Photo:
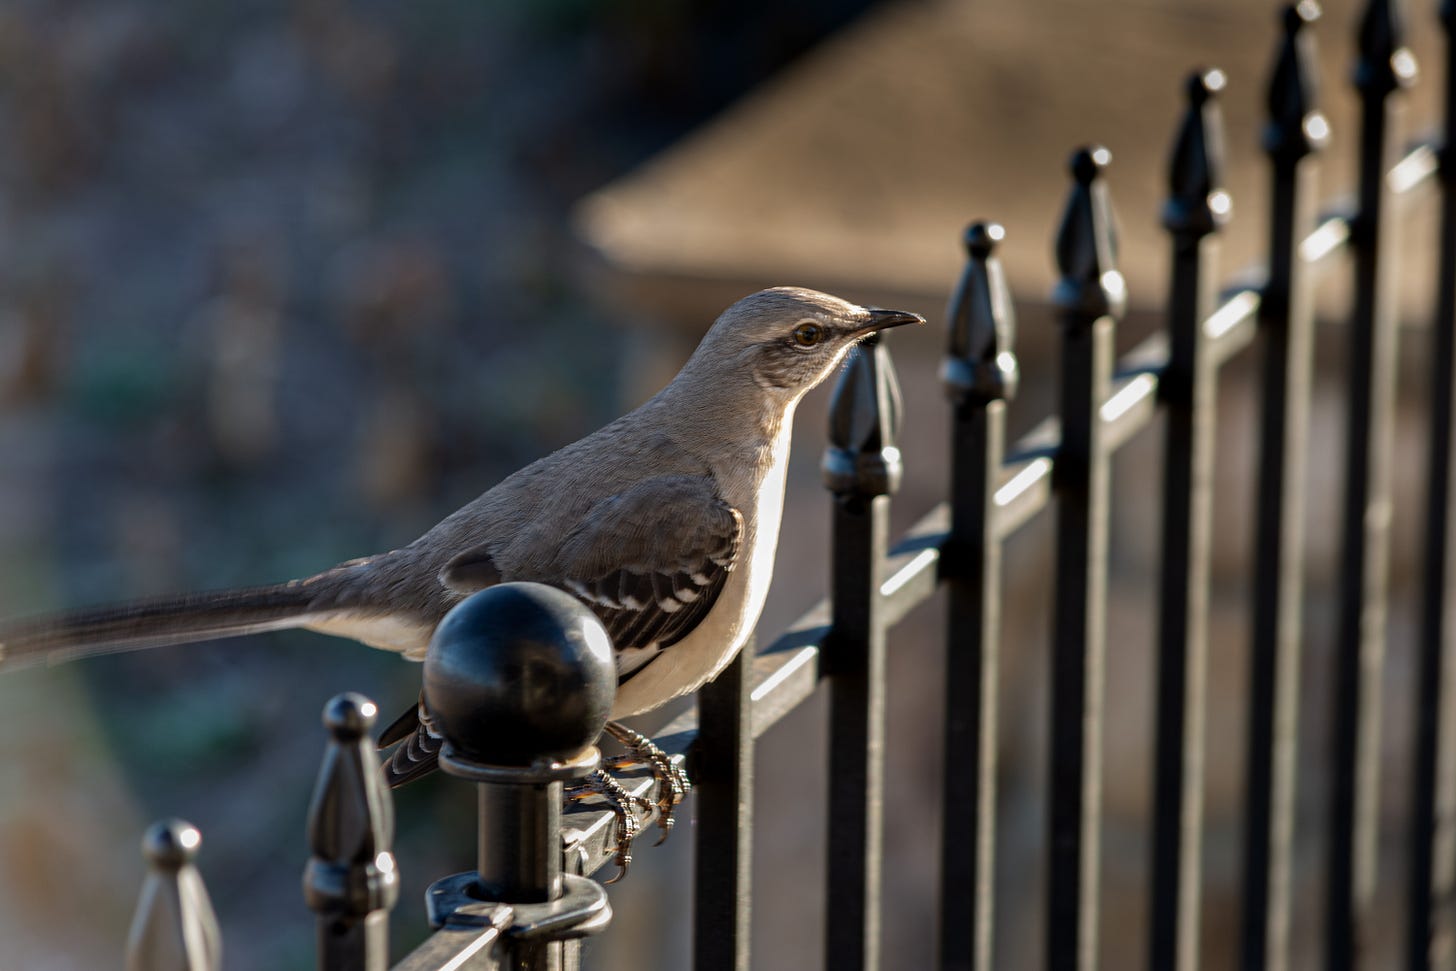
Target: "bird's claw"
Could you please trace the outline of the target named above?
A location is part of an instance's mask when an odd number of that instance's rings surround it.
[[[628,750],[627,754],[610,761],[611,767],[620,769],[641,763],[649,765],[658,784],[657,822],[661,835],[655,845],[661,845],[671,832],[675,821],[675,809],[692,789],[692,783],[684,768],[675,762],[648,737],[616,722],[609,722],[605,730]]]
[[[638,816],[655,813],[661,833],[657,846],[666,839],[674,826],[674,809],[691,790],[692,784],[685,770],[646,736],[616,723],[608,723],[606,731],[628,750],[626,754],[608,760],[584,780],[568,788],[566,794],[572,800],[600,797],[612,807],[618,825],[615,861],[619,868],[618,873],[605,883],[616,883],[626,875],[632,861],[631,846],[641,832],[642,823]],[[608,772],[608,768],[619,770],[642,765],[650,767],[658,787],[658,802],[632,794]]]
[[[568,788],[566,793],[569,798],[575,800],[597,797],[605,799],[613,809],[618,826],[616,854],[614,860],[619,868],[618,873],[604,883],[613,884],[625,877],[632,861],[631,848],[633,842],[639,834],[641,826],[637,814],[638,809],[645,813],[651,813],[653,808],[651,801],[643,797],[631,794],[604,769],[599,768],[583,781]]]

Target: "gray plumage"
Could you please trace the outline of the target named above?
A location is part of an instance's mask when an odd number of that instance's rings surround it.
[[[619,694],[613,718],[640,713],[697,688],[721,669],[745,641],[762,607],[778,533],[792,413],[802,395],[825,378],[859,336],[887,327],[922,320],[914,314],[861,308],[824,293],[796,288],[776,288],[745,297],[722,314],[674,381],[642,406],[594,433],[516,472],[402,549],[348,562],[305,579],[270,586],[145,601],[0,626],[0,668],[289,627],[306,627],[422,659],[435,626],[449,609],[470,593],[499,582],[528,580],[548,583],[574,594],[603,620],[618,652]],[[398,721],[385,738],[406,739],[389,774],[396,784],[431,769],[439,746],[415,713]]]

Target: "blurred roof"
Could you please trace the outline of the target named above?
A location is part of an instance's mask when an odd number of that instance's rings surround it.
[[[1279,39],[1278,6],[1259,0],[1200,0],[1178,3],[1051,0],[1012,4],[943,2],[884,5],[845,29],[709,124],[634,172],[585,198],[576,211],[577,233],[602,261],[611,284],[649,302],[680,284],[730,283],[738,291],[784,282],[867,293],[947,294],[961,266],[960,231],[971,218],[996,218],[1009,232],[1001,253],[1019,299],[1044,297],[1053,283],[1051,242],[1067,187],[1065,165],[1071,148],[1097,141],[1113,151],[1109,180],[1122,227],[1120,260],[1135,306],[1161,302],[1167,263],[1158,217],[1166,192],[1166,161],[1183,103],[1183,81],[1194,68],[1222,67],[1230,77],[1222,102],[1227,136],[1226,185],[1234,197],[1234,219],[1227,229],[1223,275],[1241,268],[1261,251],[1266,176],[1260,148],[1266,82]],[[1320,180],[1322,199],[1353,187],[1356,104],[1349,85],[1358,5],[1330,2],[1315,29],[1321,67],[1321,105],[1335,130]],[[1422,8],[1407,29],[1410,46],[1434,64],[1435,14]],[[1413,120],[1433,120],[1435,82],[1422,76],[1411,98]]]

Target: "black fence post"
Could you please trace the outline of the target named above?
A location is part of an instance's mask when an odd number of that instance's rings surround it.
[[[1313,224],[1318,172],[1316,153],[1329,139],[1328,123],[1316,107],[1312,26],[1319,16],[1319,7],[1307,0],[1282,11],[1282,36],[1268,88],[1263,147],[1271,162],[1268,280],[1260,297],[1259,322],[1263,358],[1257,508],[1253,563],[1252,605],[1241,950],[1244,969],[1284,971],[1288,963],[1290,884],[1295,788],[1295,761],[1303,583],[1303,518],[1313,327],[1310,275],[1298,249]]]
[[[212,906],[195,861],[201,841],[199,831],[189,823],[174,819],[152,824],[143,838],[142,847],[149,866],[127,942],[126,971],[221,971],[221,937]]]
[[[1057,238],[1056,255],[1061,277],[1053,294],[1063,331],[1059,408],[1062,437],[1053,473],[1057,498],[1057,542],[1050,699],[1049,871],[1046,937],[1046,965],[1054,971],[1086,971],[1096,966],[1102,716],[1104,677],[1109,458],[1102,436],[1101,408],[1109,393],[1113,358],[1114,321],[1125,308],[1125,284],[1117,268],[1111,202],[1101,171],[1112,159],[1106,148],[1078,150],[1069,164],[1074,184]]]
[[[1231,214],[1230,198],[1222,186],[1222,128],[1215,98],[1226,82],[1221,70],[1194,73],[1186,82],[1188,105],[1173,150],[1169,173],[1170,195],[1163,209],[1163,223],[1174,239],[1168,313],[1170,356],[1158,389],[1167,408],[1163,491],[1162,556],[1157,661],[1154,796],[1149,967],[1190,971],[1198,965],[1205,682],[1217,376],[1205,351],[1204,323],[1213,308],[1218,230]]]
[[[940,966],[947,971],[986,971],[993,967],[993,941],[998,661],[1000,634],[1001,540],[994,532],[995,494],[1004,451],[1006,401],[1015,394],[1019,370],[1012,349],[1015,325],[1011,299],[1002,267],[992,253],[1005,234],[997,223],[976,222],[966,230],[965,243],[969,259],[949,307],[949,345],[940,374],[953,408],[950,499],[952,523],[943,553],[941,576],[948,588],[944,780],[941,879]]]
[[[357,694],[347,693],[334,697],[324,708],[323,721],[331,734],[309,810],[308,833],[312,854],[303,877],[304,898],[317,915],[317,966],[326,971],[383,971],[388,965],[388,913],[398,899],[398,875],[390,848],[393,840],[393,803],[378,768],[378,761],[370,734],[377,718],[376,704]]]
[[[1342,534],[1342,561],[1333,722],[1330,847],[1327,906],[1326,965],[1333,971],[1355,968],[1366,936],[1362,928],[1376,879],[1380,695],[1385,643],[1390,505],[1390,466],[1397,344],[1394,272],[1396,265],[1394,222],[1386,176],[1400,149],[1399,103],[1393,96],[1414,81],[1415,61],[1403,44],[1403,26],[1393,0],[1371,0],[1362,17],[1354,82],[1361,100],[1359,207],[1353,228],[1355,288],[1349,355],[1350,393]]]
[[[835,388],[830,408],[829,446],[822,462],[825,484],[834,494],[831,563],[832,624],[823,659],[830,695],[828,912],[826,926],[826,966],[840,969],[873,969],[879,966],[884,746],[885,634],[880,589],[888,536],[889,495],[897,489],[903,470],[895,442],[901,414],[900,392],[889,355],[879,335],[870,335],[853,350]]]
[[[754,644],[751,638],[724,670],[698,693],[699,734],[693,754],[695,842],[694,971],[748,971],[751,948],[751,887],[754,735],[752,722],[751,679]]]
[[[1428,971],[1438,956],[1456,950],[1456,920],[1449,906],[1436,906],[1451,899],[1456,882],[1456,791],[1438,784],[1443,770],[1450,772],[1456,720],[1444,682],[1449,675],[1447,608],[1448,580],[1456,571],[1456,544],[1451,535],[1453,418],[1456,390],[1456,134],[1456,2],[1448,0],[1440,8],[1447,49],[1444,100],[1443,144],[1440,149],[1441,228],[1435,313],[1433,321],[1429,490],[1427,497],[1421,623],[1416,682],[1413,779],[1407,941],[1407,965],[1411,971]]]
[[[479,802],[478,869],[442,878],[428,890],[431,923],[448,931],[474,932],[503,944],[503,966],[514,971],[560,971],[576,966],[575,939],[604,929],[612,916],[605,890],[593,880],[563,873],[561,830],[563,780],[583,778],[600,768],[600,754],[595,744],[609,716],[615,693],[615,664],[610,640],[599,620],[571,595],[539,583],[506,583],[486,589],[457,605],[438,626],[425,661],[422,714],[443,740],[439,763],[446,773],[477,783]],[[409,968],[430,968],[423,956]]]

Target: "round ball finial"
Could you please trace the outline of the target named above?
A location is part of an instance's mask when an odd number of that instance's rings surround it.
[[[977,221],[968,226],[964,235],[964,242],[968,255],[975,259],[986,260],[994,250],[997,244],[1005,238],[1005,230],[1001,224],[991,221]]]
[[[142,852],[154,868],[168,870],[177,870],[195,860],[201,841],[200,831],[188,822],[174,818],[153,823],[147,830],[142,841]]]
[[[323,714],[324,725],[334,738],[341,742],[354,741],[371,732],[377,720],[378,708],[376,704],[358,693],[348,692],[334,697],[326,705]]]
[[[1302,2],[1292,3],[1283,8],[1280,14],[1280,19],[1285,33],[1291,35],[1295,34],[1305,26],[1315,23],[1321,17],[1321,10],[1318,4],[1312,0],[1302,0]]]
[[[1100,146],[1079,148],[1072,156],[1069,165],[1070,173],[1079,184],[1087,186],[1093,182],[1103,169],[1111,163],[1112,157],[1109,150]]]
[[[1201,107],[1213,96],[1222,92],[1227,84],[1227,76],[1219,67],[1192,72],[1185,82],[1186,95],[1190,104],[1195,107]]]
[[[601,622],[579,601],[560,590],[537,583],[507,583],[478,592],[455,607],[437,627],[424,663],[424,703],[440,731],[457,755],[487,765],[528,767],[545,761],[560,762],[574,758],[599,737],[615,700],[616,674],[611,640]]]

